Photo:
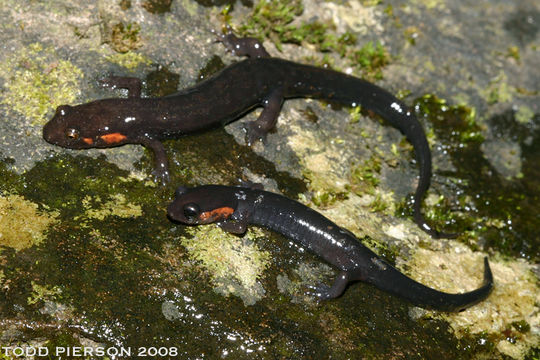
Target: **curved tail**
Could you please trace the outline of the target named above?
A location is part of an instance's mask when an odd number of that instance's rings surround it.
[[[319,76],[314,76],[305,84],[304,95],[327,99],[349,105],[360,105],[364,108],[372,111],[383,118],[391,125],[399,130],[413,146],[420,173],[418,185],[414,197],[414,220],[421,229],[435,238],[454,238],[458,234],[440,232],[428,225],[421,211],[422,200],[430,185],[430,179],[432,174],[431,151],[424,130],[414,113],[402,102],[389,92],[376,85],[361,79],[342,74],[331,70],[313,68],[309,67],[310,72],[317,72]],[[298,78],[298,83],[302,83],[304,71]],[[313,88],[319,89],[320,93],[313,95]],[[316,84],[317,79],[322,80]]]
[[[413,216],[416,224],[424,231],[434,238],[454,238],[459,235],[456,233],[451,233],[441,232],[428,225],[421,210],[423,198],[429,187],[432,174],[432,168],[431,151],[423,129],[415,115],[403,104],[390,94],[388,93],[388,97],[387,101],[394,101],[395,106],[388,106],[380,111],[380,115],[401,131],[406,136],[408,141],[413,145],[415,155],[419,168],[419,178],[417,187],[414,196]]]
[[[415,305],[426,308],[442,311],[452,312],[461,311],[484,300],[490,293],[493,287],[493,278],[487,257],[484,260],[484,278],[482,286],[472,291],[459,294],[451,294],[435,290],[419,283],[403,274],[395,268],[385,262],[383,267],[379,262],[378,266],[370,268],[368,276],[362,280],[372,284],[378,288],[403,298]],[[376,261],[382,261],[378,257]]]
[[[412,140],[408,137],[409,141],[413,143],[420,173],[418,184],[414,195],[413,216],[415,223],[425,232],[437,240],[443,238],[450,239],[455,238],[460,234],[456,233],[450,233],[438,231],[430,226],[426,221],[421,209],[423,198],[430,185],[431,171],[431,154],[429,150],[423,152],[419,150],[424,146],[417,143],[421,143],[426,142],[425,146],[427,147],[427,140],[423,139],[418,139]]]

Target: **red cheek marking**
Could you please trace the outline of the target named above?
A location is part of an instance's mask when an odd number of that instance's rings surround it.
[[[228,218],[230,216],[234,213],[234,209],[229,207],[220,207],[222,208],[217,208],[211,211],[201,213],[198,218],[202,221],[214,221]]]
[[[88,144],[91,145],[93,144],[93,142],[92,138],[82,138],[83,141]]]
[[[120,133],[112,133],[105,135],[99,137],[108,144],[113,144],[118,143],[128,138],[124,135]]]

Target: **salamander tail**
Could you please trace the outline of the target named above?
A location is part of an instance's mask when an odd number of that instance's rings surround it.
[[[435,229],[430,226],[426,221],[421,211],[421,204],[423,192],[421,196],[415,196],[414,213],[414,220],[418,227],[429,235],[435,239],[453,239],[458,237],[460,233],[454,233],[442,232]]]
[[[413,304],[422,307],[441,311],[454,312],[461,311],[480,302],[488,297],[493,287],[493,278],[487,257],[484,260],[484,278],[482,286],[472,291],[459,294],[450,294],[433,289],[419,283],[405,275],[393,267],[385,263],[386,267],[378,266],[377,269],[371,267],[368,279],[362,279],[372,284],[380,289],[394,294],[407,300]]]

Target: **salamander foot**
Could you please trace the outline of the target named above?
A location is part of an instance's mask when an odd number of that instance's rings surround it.
[[[216,41],[223,43],[227,50],[231,52],[233,55],[240,56],[247,56],[253,58],[270,57],[269,53],[265,49],[262,44],[258,39],[251,37],[238,38],[232,31],[231,27],[227,26],[225,29],[225,34],[221,34],[214,30],[212,31],[216,36]]]

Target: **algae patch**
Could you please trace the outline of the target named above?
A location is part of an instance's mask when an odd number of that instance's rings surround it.
[[[120,23],[113,24],[109,30],[106,26],[104,30],[106,32],[105,39],[116,52],[122,53],[126,53],[131,50],[134,50],[142,46],[140,32],[141,28],[139,24],[135,23],[129,23],[125,24],[120,22]]]
[[[448,321],[458,338],[471,334],[488,338],[500,352],[513,358],[520,359],[532,348],[540,346],[540,291],[537,280],[532,272],[533,266],[522,259],[516,260],[503,260],[490,256],[490,264],[493,273],[495,285],[493,291],[486,300],[460,313],[450,313],[424,312],[431,317],[441,317]],[[436,251],[420,248],[415,251],[412,261],[408,263],[412,270],[412,277],[418,281],[432,287],[451,293],[468,291],[478,287],[482,280],[483,268],[482,254],[473,252],[463,245],[455,243],[450,245],[446,251]],[[522,332],[518,331],[515,324],[521,324]]]
[[[52,48],[45,48],[41,43],[33,43],[17,52],[3,64],[0,65],[0,73],[6,74],[5,91],[0,99],[0,103],[9,109],[18,113],[29,119],[32,124],[42,124],[46,121],[45,116],[51,108],[55,108],[61,104],[72,103],[79,94],[78,82],[83,76],[82,71],[70,62],[65,60],[58,60],[58,56]]]
[[[45,238],[43,233],[48,226],[55,222],[56,214],[52,213],[47,214],[38,210],[38,205],[25,199],[18,195],[11,195],[7,196],[0,196],[0,245],[10,247],[19,250],[27,248],[40,243]]]
[[[527,106],[520,106],[517,111],[515,115],[516,121],[521,124],[527,124],[531,122],[534,117],[534,113],[532,109]]]
[[[261,251],[252,240],[256,237],[259,230],[252,229],[248,231],[246,236],[240,239],[236,236],[228,234],[215,226],[205,226],[197,228],[188,228],[187,230],[193,237],[181,237],[181,243],[188,251],[191,258],[201,262],[202,266],[206,268],[211,275],[212,281],[216,287],[216,291],[225,295],[233,294],[240,297],[246,305],[252,305],[264,295],[264,290],[258,280],[263,276],[263,272],[270,264],[270,253],[266,251]]]
[[[129,70],[133,70],[137,68],[141,65],[149,65],[153,62],[150,59],[141,54],[131,51],[123,53],[116,53],[112,55],[107,56],[106,58],[109,62],[117,64]]]
[[[512,100],[515,89],[508,84],[508,79],[505,73],[501,72],[498,76],[492,79],[486,89],[481,92],[486,101],[490,104],[501,103],[508,102]]]
[[[117,216],[123,218],[127,218],[138,217],[142,215],[142,210],[140,206],[127,202],[125,195],[121,194],[113,194],[111,200],[104,203],[98,208],[89,208],[93,202],[101,202],[100,197],[93,198],[87,195],[82,201],[83,206],[88,209],[85,213],[87,218],[101,220],[108,216]]]
[[[33,281],[31,282],[32,288],[32,293],[30,297],[28,297],[27,302],[30,305],[38,303],[38,302],[47,300],[61,294],[61,290],[58,286],[40,285]]]

